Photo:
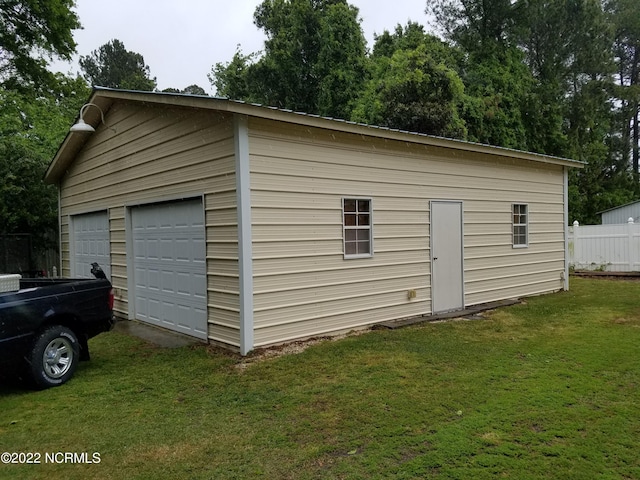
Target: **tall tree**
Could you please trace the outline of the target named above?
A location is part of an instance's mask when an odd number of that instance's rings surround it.
[[[107,87],[145,91],[153,91],[157,85],[156,78],[150,78],[150,69],[145,63],[142,55],[131,51],[127,51],[124,45],[121,41],[114,39],[93,52],[87,56],[81,56],[79,62],[85,77],[90,84]]]
[[[489,131],[489,137],[478,136],[478,140],[583,160],[589,164],[585,169],[572,175],[570,215],[580,221],[595,221],[595,211],[614,206],[617,201],[633,197],[635,189],[629,181],[628,170],[615,152],[616,144],[623,143],[613,128],[612,112],[617,104],[624,106],[625,102],[614,102],[615,91],[612,87],[612,40],[610,23],[604,15],[601,0],[429,0],[428,5],[448,39],[461,47],[467,55],[461,74],[467,93],[471,98],[471,116],[468,110],[464,115],[471,139],[478,132]],[[633,108],[627,110],[627,123],[632,124]],[[631,6],[624,15],[639,18]],[[499,109],[483,109],[482,105],[500,105]],[[479,118],[480,130],[474,123],[473,118]],[[630,84],[630,77],[624,74],[626,83]],[[622,4],[627,0],[609,0]],[[629,0],[629,5],[635,6],[635,0]]]
[[[207,96],[206,91],[201,87],[195,84],[193,84],[181,90],[176,88],[167,88],[161,91],[167,93],[180,93],[194,95]]]
[[[429,0],[426,11],[434,16],[444,36],[464,51],[466,55],[459,66],[460,74],[465,85],[467,98],[463,115],[468,128],[469,140],[512,148],[529,149],[525,121],[527,115],[525,111],[530,102],[533,80],[529,71],[522,63],[522,53],[511,41],[516,15],[515,4],[509,0]]]
[[[580,135],[571,129],[582,128],[588,124],[588,119],[575,117],[582,114],[588,117],[596,112],[607,115],[609,105],[594,105],[598,101],[606,103],[606,96],[601,96],[590,84],[606,89],[612,72],[610,30],[602,11],[600,0],[518,0],[518,28],[514,34],[514,40],[526,54],[525,59],[537,83],[536,90],[537,100],[531,103],[538,107],[529,116],[532,127],[539,136],[533,140],[535,148],[545,153],[569,156],[576,154],[575,141]],[[590,112],[574,102],[584,102],[588,93],[595,93],[588,101],[596,110]],[[557,132],[553,136],[544,132]],[[606,122],[607,118],[595,121]]]
[[[80,23],[76,14],[71,10],[75,5],[74,0],[1,0],[0,5],[0,79],[6,86],[15,87],[31,81],[39,83],[52,80],[52,75],[46,70],[47,58],[58,57],[69,61],[77,46],[73,39],[72,30],[80,28]]]
[[[199,85],[193,84],[188,86],[181,91],[181,93],[187,93],[185,94],[195,95],[206,96],[207,94],[205,90],[201,87]]]
[[[33,235],[34,247],[40,249],[55,247],[57,224],[57,192],[55,187],[44,184],[43,177],[48,165],[58,148],[89,91],[85,81],[81,78],[72,78],[56,73],[51,87],[18,91],[0,88],[0,234],[29,233]]]
[[[245,56],[239,47],[230,62],[224,63],[218,63],[214,65],[211,72],[208,76],[211,84],[215,89],[218,96],[255,103],[268,103],[260,92],[264,89],[258,84],[262,81],[257,78],[250,78],[250,73],[259,57],[258,53],[252,53]]]
[[[464,87],[458,75],[451,65],[455,63],[453,50],[438,39],[425,33],[421,25],[411,22],[405,27],[398,25],[393,35],[387,31],[376,38],[370,62],[370,78],[352,113],[351,119],[360,122],[441,136],[460,138],[466,138],[466,128],[459,114],[463,101]]]
[[[238,51],[230,63],[215,65],[210,79],[220,94],[243,100],[250,100],[279,107],[348,119],[353,101],[363,86],[365,70],[365,41],[358,18],[358,9],[348,4],[346,0],[264,0],[257,8],[254,15],[254,23],[264,31],[267,37],[263,56],[257,59],[255,55],[246,56]]]
[[[570,216],[582,222],[598,222],[597,212],[634,199],[635,189],[630,179],[628,166],[616,150],[616,145],[613,118],[615,92],[612,84],[613,66],[611,22],[604,16],[601,0],[521,0],[524,27],[519,33],[518,41],[526,53],[527,62],[538,82],[536,91],[542,115],[531,114],[532,123],[539,125],[538,131],[543,133],[537,139],[539,147],[546,153],[560,155],[585,161],[587,165],[584,169],[571,175],[572,191],[578,192],[570,197]],[[546,133],[551,118],[554,126],[560,125],[563,137],[561,142]]]
[[[427,13],[433,15],[439,28],[446,38],[453,41],[467,51],[483,51],[494,48],[496,44],[503,44],[507,42],[508,34],[513,24],[514,6],[512,0],[427,0]]]
[[[633,0],[607,0],[606,5],[606,10],[613,25],[614,31],[614,53],[616,68],[616,96],[619,100],[617,115],[620,128],[620,150],[623,161],[631,164],[636,181],[640,180],[640,63],[640,18],[637,1]]]
[[[530,73],[522,61],[522,54],[517,48],[502,46],[489,53],[489,48],[485,42],[484,50],[470,53],[462,64],[461,74],[465,87],[466,97],[465,106],[462,116],[467,126],[469,140],[477,142],[511,148],[526,150],[531,149],[526,127],[527,109],[532,96],[533,80]]]

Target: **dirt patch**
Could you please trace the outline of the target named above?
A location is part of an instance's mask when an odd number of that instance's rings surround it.
[[[253,350],[247,356],[243,357],[237,353],[233,353],[222,347],[209,345],[209,351],[233,357],[237,361],[235,367],[238,369],[243,370],[252,364],[287,355],[298,354],[303,352],[308,348],[315,345],[326,342],[336,341],[347,337],[358,336],[380,328],[381,324],[375,324],[368,328],[356,330],[334,335],[308,338]],[[433,320],[428,317],[421,317],[420,323],[438,323],[464,321],[476,321],[485,319],[485,315],[494,310],[485,310],[481,313],[472,313],[468,315],[463,315],[457,316],[451,315],[444,318]],[[465,312],[455,312],[459,314]]]
[[[628,325],[636,327],[640,327],[640,318],[638,317],[632,317],[630,318],[625,317],[621,318],[616,318],[611,322],[617,325]]]
[[[613,272],[591,271],[577,271],[570,274],[573,276],[578,277],[599,279],[612,280],[621,280],[636,281],[640,281],[640,272]]]
[[[326,342],[334,341],[348,337],[361,335],[370,331],[370,329],[364,329],[360,330],[356,330],[341,334],[330,336],[314,337],[273,346],[254,350],[245,357],[238,356],[239,360],[235,367],[242,370],[252,364],[257,363],[282,356],[302,353],[308,348],[315,345]]]

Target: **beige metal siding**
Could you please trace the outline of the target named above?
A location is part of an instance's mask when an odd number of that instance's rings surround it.
[[[429,229],[429,200],[463,200],[464,229],[465,305],[562,289],[561,274],[564,270],[563,167],[445,148],[367,137],[251,118],[250,130],[255,346],[348,329],[387,320],[431,312]],[[343,197],[371,197],[373,208],[374,257],[347,260],[343,258],[341,201]],[[514,249],[511,242],[512,202],[529,204],[529,248]],[[409,301],[407,291],[415,288],[418,297]]]
[[[164,107],[145,107],[116,102],[107,114],[106,122],[115,132],[102,126],[89,139],[61,181],[61,225],[62,275],[69,275],[69,215],[108,208],[110,223],[113,283],[116,290],[115,310],[120,317],[128,318],[126,206],[203,195],[206,220],[209,338],[232,345],[239,345],[239,327],[236,204],[232,116],[216,112]]]
[[[114,311],[119,318],[128,318],[128,310],[127,261],[126,234],[125,223],[125,206],[109,208],[110,236],[112,282],[115,292]]]

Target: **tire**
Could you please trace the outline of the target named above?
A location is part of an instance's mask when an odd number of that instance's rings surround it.
[[[79,344],[76,335],[69,329],[63,326],[52,326],[42,331],[35,340],[32,348],[27,357],[28,373],[36,388],[44,389],[61,385],[68,381],[73,375],[78,365],[79,359]]]

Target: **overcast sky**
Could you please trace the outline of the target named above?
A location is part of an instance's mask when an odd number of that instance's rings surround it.
[[[156,77],[159,90],[171,87],[181,89],[196,83],[210,93],[214,93],[207,76],[216,62],[230,62],[239,44],[244,54],[262,50],[265,37],[253,23],[253,14],[260,0],[76,0],[76,11],[84,28],[74,32],[78,55],[88,55],[114,38],[123,42],[127,50],[141,54],[150,69],[152,77]],[[369,47],[373,46],[373,34],[393,29],[398,23],[405,25],[409,19],[429,27],[425,12],[427,0],[350,0],[360,11],[361,23]],[[72,63],[57,62],[51,65],[54,70],[74,74],[79,71],[77,55]]]

